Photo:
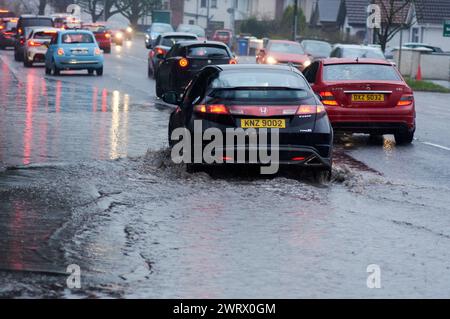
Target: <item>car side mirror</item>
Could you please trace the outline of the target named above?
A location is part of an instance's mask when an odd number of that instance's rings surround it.
[[[181,102],[181,97],[174,91],[170,91],[162,95],[162,100],[166,103],[174,105],[179,105]]]

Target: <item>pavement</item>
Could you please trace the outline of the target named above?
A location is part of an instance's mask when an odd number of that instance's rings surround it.
[[[147,78],[147,52],[142,39],[138,38],[106,56],[104,77],[98,77],[72,71],[57,77],[45,75],[41,66],[28,69],[15,62],[11,51],[0,51],[0,257],[0,297],[129,298],[450,298],[450,162],[448,94],[416,93],[418,130],[413,145],[398,147],[391,135],[375,141],[363,135],[345,136],[336,141],[333,181],[325,185],[315,184],[307,174],[291,171],[267,178],[248,171],[219,170],[214,174],[200,173],[188,174],[185,167],[171,163],[167,142],[167,120],[173,108],[155,99],[154,80]],[[69,289],[66,284],[68,266],[76,264],[81,268],[81,289]],[[381,289],[369,289],[367,284],[369,265],[378,265],[381,272]]]

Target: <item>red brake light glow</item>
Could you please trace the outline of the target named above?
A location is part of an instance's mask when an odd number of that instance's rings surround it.
[[[33,47],[43,46],[42,45],[42,43],[36,42],[32,40],[29,40],[28,42],[28,46]]]
[[[320,92],[319,96],[320,95],[322,99],[322,103],[325,105],[330,106],[338,106],[338,102],[336,101],[334,96],[332,92],[326,91],[324,92]]]
[[[325,112],[323,105],[300,105],[296,113],[298,115],[302,115],[319,114]]]
[[[230,64],[234,64],[232,65],[237,64],[238,64],[236,59],[231,59],[229,63]]]
[[[166,53],[166,51],[165,50],[161,48],[157,48],[156,50],[156,54],[159,55],[165,55]],[[181,61],[180,62],[181,64]]]
[[[194,111],[198,113],[221,114],[229,114],[229,112],[228,108],[224,105],[218,104],[214,104],[216,105],[197,105],[194,107]]]
[[[300,162],[305,160],[305,157],[294,157],[290,160],[295,161],[296,161]]]
[[[63,49],[61,48],[60,47],[57,51],[57,55],[59,56],[63,56],[65,53]]]

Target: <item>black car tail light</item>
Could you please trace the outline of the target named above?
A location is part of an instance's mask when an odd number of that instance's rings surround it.
[[[219,104],[214,104],[210,105],[198,105],[194,106],[194,110],[196,113],[213,114],[230,114],[228,109],[225,105]]]

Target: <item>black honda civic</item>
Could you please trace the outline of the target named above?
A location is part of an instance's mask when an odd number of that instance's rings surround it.
[[[204,67],[195,77],[181,96],[174,91],[165,93],[162,98],[166,103],[178,105],[169,118],[169,142],[173,150],[180,141],[191,137],[191,147],[187,160],[188,166],[211,164],[265,164],[256,156],[252,158],[251,150],[258,148],[271,147],[271,152],[278,152],[276,159],[279,165],[295,165],[295,167],[311,168],[316,176],[321,179],[330,179],[332,164],[333,132],[326,112],[319,98],[313,91],[300,71],[291,66],[247,65],[217,65]],[[216,146],[214,153],[215,162],[202,159],[213,140]],[[237,136],[236,132],[240,132],[245,136],[240,145]],[[242,157],[238,153],[241,149],[245,151]],[[200,133],[202,139],[197,141],[196,136]],[[227,137],[220,138],[220,132]],[[229,139],[230,132],[235,135]]]
[[[172,91],[182,93],[187,85],[198,72],[204,67],[209,65],[228,64],[236,64],[237,62],[229,48],[224,44],[220,42],[206,41],[184,41],[176,44],[165,54],[158,54],[157,58],[161,60],[155,77],[156,83],[156,96],[161,97],[165,92]]]

